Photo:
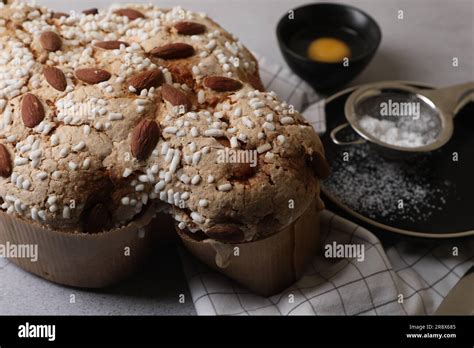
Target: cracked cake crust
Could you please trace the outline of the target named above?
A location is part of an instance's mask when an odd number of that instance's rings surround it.
[[[14,2],[0,7],[0,87],[0,141],[10,156],[11,174],[0,178],[0,207],[12,215],[65,232],[96,232],[127,224],[151,203],[173,215],[179,228],[193,232],[202,231],[217,240],[252,241],[276,232],[296,220],[319,193],[319,180],[328,174],[322,144],[312,128],[292,106],[279,100],[275,93],[262,91],[256,59],[238,40],[205,15],[177,8],[163,9],[148,5],[134,5],[115,7],[93,14],[55,14],[45,8]],[[255,153],[256,167],[246,163],[223,163],[218,159],[224,151]],[[91,216],[103,224],[91,223]]]

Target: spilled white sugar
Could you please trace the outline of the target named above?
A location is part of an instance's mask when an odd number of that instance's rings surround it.
[[[447,194],[454,189],[453,184],[449,182],[435,182],[433,178],[430,179],[429,158],[411,163],[406,163],[386,160],[382,158],[366,144],[345,149],[348,155],[349,161],[343,161],[341,152],[332,163],[332,175],[323,183],[327,190],[340,201],[357,212],[374,219],[392,221],[427,221],[438,211],[442,210],[445,203]]]

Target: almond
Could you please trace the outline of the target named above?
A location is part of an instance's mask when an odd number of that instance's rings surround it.
[[[95,68],[86,68],[82,69],[75,70],[75,74],[78,79],[89,84],[95,84],[109,80],[111,76],[111,74],[107,71]]]
[[[97,233],[105,231],[111,228],[112,224],[112,220],[111,215],[107,208],[105,204],[101,203],[98,203],[91,208],[86,214],[83,224],[83,228],[84,232],[89,233]]]
[[[212,239],[226,243],[238,243],[243,241],[245,236],[241,229],[239,227],[231,225],[217,225],[204,232],[206,235]]]
[[[186,21],[177,22],[174,26],[178,33],[182,35],[198,35],[204,33],[206,30],[206,26],[202,24],[194,22]]]
[[[55,12],[52,14],[52,18],[58,19],[64,17],[69,17],[69,14],[61,12]]]
[[[165,101],[167,101],[173,105],[178,107],[182,106],[184,107],[184,111],[186,112],[191,109],[192,104],[187,95],[183,92],[177,89],[169,84],[164,84],[163,83],[161,93],[162,91],[162,96]]]
[[[132,155],[139,160],[146,160],[151,154],[159,140],[160,132],[157,124],[155,121],[148,119],[144,119],[135,127],[132,133],[131,146]]]
[[[186,58],[194,55],[194,50],[193,46],[183,43],[172,43],[166,45],[154,48],[150,53],[152,56],[164,59],[175,59]]]
[[[95,43],[94,47],[95,46],[100,48],[109,50],[120,49],[121,45],[128,47],[129,45],[128,43],[121,41],[113,40],[115,41],[103,41]]]
[[[0,177],[8,178],[11,175],[12,171],[12,164],[10,155],[6,147],[2,144],[0,144]]]
[[[64,74],[60,69],[53,67],[45,67],[43,71],[44,76],[46,80],[51,86],[52,87],[59,91],[65,91],[67,84],[66,78]]]
[[[129,84],[136,89],[138,93],[144,89],[148,89],[152,87],[158,87],[162,81],[162,73],[160,69],[151,70],[136,74],[129,79]]]
[[[60,49],[62,45],[62,41],[60,36],[56,33],[52,31],[44,31],[40,36],[39,40],[42,47],[46,50],[52,52],[56,51]]]
[[[96,8],[90,8],[92,9],[87,9],[82,11],[83,14],[88,15],[94,15],[98,14],[98,9]]]
[[[125,16],[129,18],[129,20],[134,20],[140,18],[144,18],[145,16],[140,12],[136,10],[132,9],[118,9],[120,10],[116,10],[114,13],[120,16]]]
[[[38,98],[34,95],[30,93],[23,96],[21,107],[21,113],[23,122],[25,126],[29,128],[33,128],[43,121],[45,114],[44,108],[42,104]]]
[[[212,89],[219,92],[225,92],[236,91],[242,88],[243,86],[241,82],[237,80],[230,78],[222,76],[210,76],[205,78],[203,82],[205,87]]]

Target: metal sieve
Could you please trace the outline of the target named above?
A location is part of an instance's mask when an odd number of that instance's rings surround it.
[[[345,102],[345,115],[347,122],[340,125],[333,129],[330,134],[332,141],[339,145],[355,145],[369,142],[388,153],[400,155],[411,153],[422,153],[432,151],[441,147],[449,141],[453,133],[453,119],[457,112],[470,101],[474,101],[474,82],[466,83],[438,89],[420,89],[405,85],[399,82],[392,82],[388,81],[366,85],[354,91]],[[430,141],[414,146],[407,146],[389,142],[378,135],[368,131],[364,123],[368,116],[379,121],[394,122],[394,127],[409,125],[415,129],[420,129],[420,134]],[[349,126],[357,133],[351,140],[341,140],[337,138],[338,133]]]

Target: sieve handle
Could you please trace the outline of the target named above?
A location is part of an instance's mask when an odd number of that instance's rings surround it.
[[[346,145],[357,145],[362,144],[366,142],[366,140],[361,138],[353,141],[340,141],[337,137],[337,133],[349,126],[349,123],[343,123],[335,128],[331,131],[330,136],[332,140],[335,144],[343,146]]]
[[[433,90],[423,90],[423,95],[427,96],[440,108],[445,112],[454,116],[459,110],[469,102],[474,100],[474,82],[465,83]]]

